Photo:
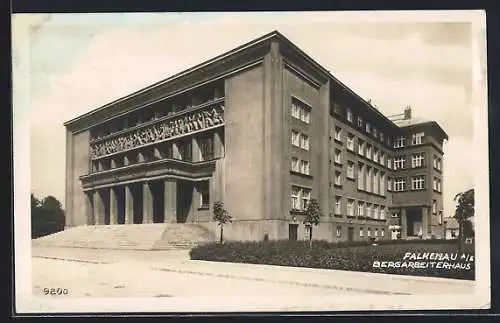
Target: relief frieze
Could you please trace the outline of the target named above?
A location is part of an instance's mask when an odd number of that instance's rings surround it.
[[[194,111],[179,117],[162,121],[142,129],[136,130],[130,133],[121,135],[95,143],[90,145],[90,153],[91,159],[97,159],[104,156],[121,152],[137,148],[146,145],[162,141],[172,137],[187,135],[192,132],[224,124],[224,106],[220,105],[203,111]]]

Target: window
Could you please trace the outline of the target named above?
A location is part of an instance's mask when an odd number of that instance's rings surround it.
[[[386,215],[385,214],[385,207],[381,206],[380,211],[380,219],[385,220]]]
[[[336,237],[339,238],[341,237],[341,226],[337,226],[336,229]]]
[[[379,161],[380,165],[385,166],[385,155],[382,151],[380,154],[380,159]]]
[[[412,154],[412,168],[424,167],[425,154],[423,153]]]
[[[309,106],[295,98],[292,98],[292,116],[297,119],[299,119],[306,123],[310,124],[310,112],[311,110]]]
[[[306,209],[311,198],[311,190],[309,189],[302,189],[302,210],[304,210]]]
[[[378,230],[376,227],[374,230],[374,236],[377,237],[378,235]]]
[[[357,179],[358,179],[358,189],[363,190],[364,188],[364,176],[365,178],[364,169],[365,168],[364,166],[361,162],[358,167],[359,167]]]
[[[440,170],[441,170],[441,160],[439,157],[437,160],[437,169]]]
[[[210,204],[209,191],[209,183],[208,181],[205,181],[201,182],[199,187],[200,197],[200,208],[208,208]]]
[[[405,137],[399,137],[395,139],[393,143],[393,147],[396,148],[400,148],[405,147]]]
[[[300,172],[304,174],[309,175],[310,172],[309,161],[301,160],[301,165]]]
[[[352,123],[353,121],[353,115],[351,110],[349,109],[347,109],[347,120]]]
[[[298,158],[292,157],[292,171],[297,172],[301,171],[300,170],[300,162]]]
[[[335,103],[333,103],[333,110],[335,114],[340,115],[342,114],[342,110],[339,104]]]
[[[360,216],[364,216],[364,207],[365,207],[363,202],[358,202],[358,206],[357,215]]]
[[[367,144],[366,149],[366,156],[368,159],[372,159],[372,146],[369,144]]]
[[[373,208],[373,215],[375,219],[378,219],[379,215],[379,207],[376,205],[374,205]]]
[[[309,137],[306,135],[302,134],[301,139],[301,143],[300,147],[305,150],[309,150]]]
[[[367,133],[370,133],[371,131],[371,127],[369,123],[367,121],[365,124],[365,129]]]
[[[357,119],[357,124],[359,128],[360,126],[360,129],[363,125],[363,120],[361,116],[358,116]]]
[[[363,156],[364,154],[364,144],[365,144],[363,140],[358,139],[358,154]]]
[[[368,228],[367,231],[367,236],[370,237],[371,237],[371,228]]]
[[[341,196],[335,196],[335,211],[334,209],[335,215],[341,215]]]
[[[418,145],[422,144],[422,138],[424,137],[424,133],[422,132],[411,135],[413,136],[412,137],[412,145]]]
[[[338,171],[336,171],[335,174],[335,185],[340,186],[342,185],[341,178],[341,173]]]
[[[350,161],[348,161],[347,176],[348,178],[353,179],[354,179],[354,162]]]
[[[336,164],[340,164],[342,163],[341,160],[341,150],[337,149],[335,149],[334,161]]]
[[[437,202],[438,201],[434,200],[432,202],[432,212],[433,214],[437,214]]]
[[[354,201],[355,200],[349,199],[347,203],[347,215],[350,216],[354,216]]]
[[[388,158],[387,161],[387,168],[391,169],[393,168],[392,165],[392,158]]]
[[[403,191],[405,191],[406,187],[406,179],[404,178],[397,178],[395,179],[394,180],[394,191],[398,192]]]
[[[335,126],[335,132],[334,139],[338,141],[341,141],[341,133],[342,129],[340,128],[341,127]]]
[[[367,204],[366,207],[366,216],[368,217],[372,217],[371,210],[371,204]]]
[[[294,130],[292,130],[292,144],[295,146],[300,147],[300,133]]]
[[[360,227],[359,236],[362,237],[363,237],[364,233],[363,234],[364,228],[362,227]]]
[[[406,158],[405,156],[394,157],[394,169],[396,170],[400,169],[404,169],[405,168]]]
[[[292,209],[297,210],[301,209],[300,208],[300,197],[301,189],[297,187],[293,186],[292,185],[291,203],[291,205]]]
[[[433,190],[436,191],[437,191],[437,183],[438,179],[435,177],[434,176],[433,183]]]
[[[379,174],[378,170],[374,170],[374,174],[373,187],[373,193],[378,194],[379,192]]]
[[[366,190],[366,191],[371,192],[372,188],[372,172],[371,168],[367,167],[366,178],[365,186]]]
[[[380,233],[381,237],[383,237],[385,236],[385,229],[383,228],[381,228],[381,235]]]
[[[421,190],[425,188],[425,176],[416,176],[412,177],[412,190]]]
[[[378,132],[376,128],[373,128],[372,133],[375,138],[377,138],[378,134]]]
[[[379,134],[380,138],[380,140],[383,144],[385,137],[384,139],[384,135],[381,131]]]
[[[441,170],[441,159],[435,156],[433,156],[433,165],[435,169],[440,170]]]
[[[352,150],[350,151],[354,151],[354,135],[350,133],[348,133],[347,140],[347,149]]]
[[[440,192],[441,192],[441,181],[439,178],[437,181],[437,191]]]
[[[373,161],[376,163],[380,162],[379,161],[379,150],[376,148],[374,148]]]
[[[437,158],[434,154],[433,157],[433,167],[437,169]]]
[[[380,176],[380,195],[385,196],[385,173],[381,173]]]
[[[387,191],[392,191],[392,179],[389,177],[387,180]]]

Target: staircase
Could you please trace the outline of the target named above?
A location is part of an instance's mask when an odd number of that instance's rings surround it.
[[[190,249],[195,246],[205,243],[216,241],[216,237],[211,232],[197,224],[193,223],[184,223],[182,224],[168,224],[166,229],[163,233],[160,240],[156,241],[153,246],[153,250],[183,249]]]
[[[67,229],[57,233],[36,239],[32,240],[32,246],[89,248],[94,249],[118,249],[141,250],[152,250],[189,249],[201,243],[215,241],[215,237],[207,230],[196,224],[131,224],[129,225],[115,225],[81,226]]]

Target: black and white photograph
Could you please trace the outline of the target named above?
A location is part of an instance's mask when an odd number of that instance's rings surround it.
[[[490,309],[490,267],[488,129],[485,14],[481,11],[441,11],[345,12],[213,12],[12,14],[15,293],[17,313],[258,312]]]

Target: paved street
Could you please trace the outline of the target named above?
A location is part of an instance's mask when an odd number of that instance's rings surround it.
[[[195,261],[189,260],[188,251],[138,251],[116,250],[97,250],[74,248],[34,247],[32,251],[33,288],[35,295],[43,295],[43,288],[66,288],[72,296],[85,297],[168,297],[251,296],[320,296],[358,295],[362,294],[403,295],[426,293],[443,294],[449,293],[460,294],[473,292],[473,282],[433,278],[410,277],[317,269]]]

